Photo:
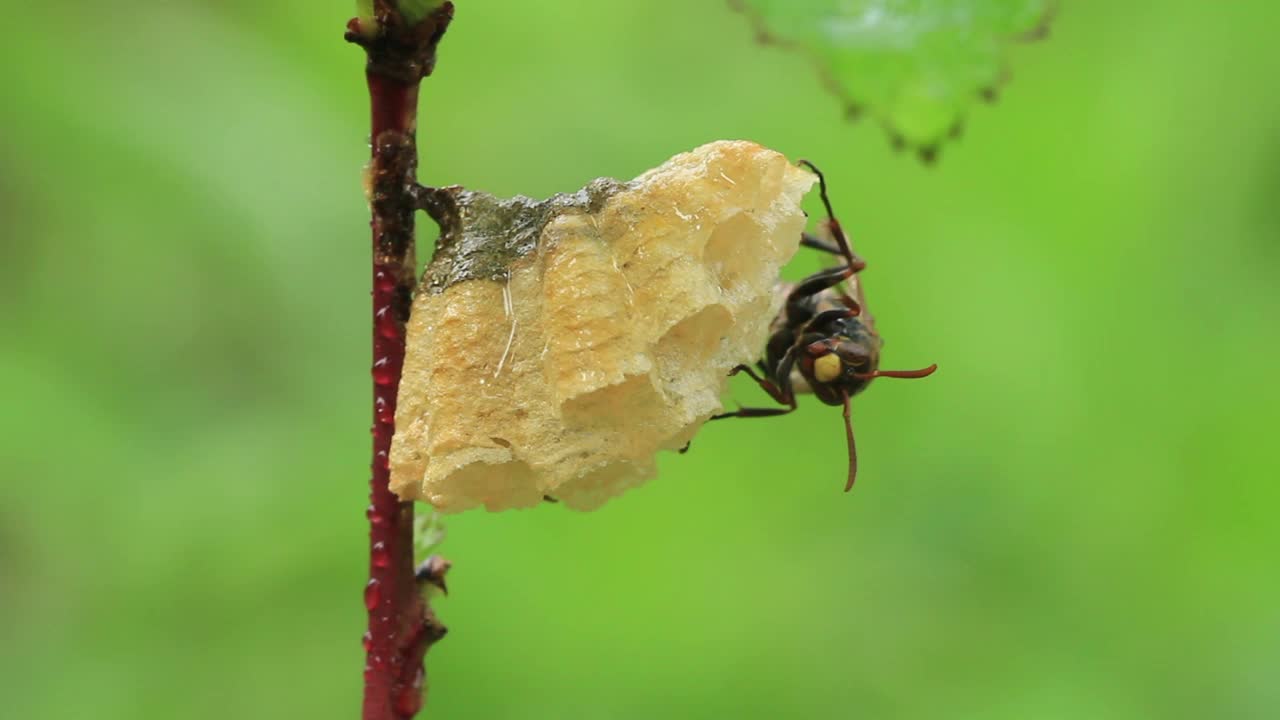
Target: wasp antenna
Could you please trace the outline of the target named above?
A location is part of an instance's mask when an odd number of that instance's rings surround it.
[[[871,379],[879,377],[886,377],[908,379],[915,379],[927,377],[933,374],[938,369],[936,363],[925,368],[914,370],[876,370],[869,373],[859,374],[856,377],[863,379]]]
[[[844,489],[846,493],[851,490],[855,482],[857,470],[857,461],[856,448],[851,420],[850,405],[850,400],[848,392],[842,389],[843,408],[843,412],[847,441],[849,461],[848,477],[846,485]]]

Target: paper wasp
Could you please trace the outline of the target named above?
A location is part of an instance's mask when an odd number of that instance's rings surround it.
[[[797,409],[796,392],[811,392],[828,405],[843,405],[849,460],[846,492],[854,486],[857,469],[857,455],[850,413],[850,398],[865,389],[876,377],[923,378],[935,372],[937,365],[910,371],[878,369],[882,341],[876,331],[857,275],[867,264],[852,251],[848,240],[831,207],[824,175],[810,162],[802,159],[799,163],[818,176],[822,202],[827,214],[826,227],[834,242],[803,232],[801,244],[842,258],[844,264],[817,272],[796,284],[779,284],[778,292],[785,294],[785,305],[771,326],[771,335],[757,368],[739,364],[730,374],[747,373],[771,398],[784,407],[764,408],[742,407],[735,411],[717,415],[712,418],[783,416]]]

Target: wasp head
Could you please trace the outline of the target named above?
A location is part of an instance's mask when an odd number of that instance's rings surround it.
[[[855,317],[848,317],[842,321],[838,332],[826,337],[810,336],[802,351],[797,367],[816,396],[827,405],[843,405],[849,456],[849,472],[846,491],[852,487],[857,469],[856,451],[850,414],[850,398],[864,389],[877,377],[920,378],[928,376],[936,370],[936,365],[917,370],[893,370],[883,371],[878,368],[881,339]]]
[[[801,372],[805,375],[814,392],[823,402],[833,405],[841,405],[843,396],[852,396],[862,391],[875,376],[879,359],[879,338],[869,334],[861,334],[855,337],[839,335],[810,343],[805,349],[807,360],[800,363]]]

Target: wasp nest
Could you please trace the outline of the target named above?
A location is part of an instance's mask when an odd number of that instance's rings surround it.
[[[522,197],[503,200],[453,187],[439,192],[442,236],[412,307],[391,458],[392,487],[403,499],[421,499],[448,513],[483,505],[490,511],[533,506],[550,496],[575,509],[592,509],[654,475],[656,451],[680,449],[720,406],[729,370],[758,358],[778,304],[772,291],[781,266],[796,252],[805,220],[799,201],[815,180],[781,155],[751,142],[716,142],[677,156],[628,183],[599,179],[581,191],[538,202]]]

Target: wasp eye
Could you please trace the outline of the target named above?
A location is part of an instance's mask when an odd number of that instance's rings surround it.
[[[820,382],[831,382],[840,377],[843,371],[843,364],[840,358],[834,353],[829,353],[816,359],[814,363],[815,378]]]
[[[858,372],[862,372],[870,368],[870,359],[864,356],[865,357],[847,358],[846,361],[846,365],[851,371]]]

